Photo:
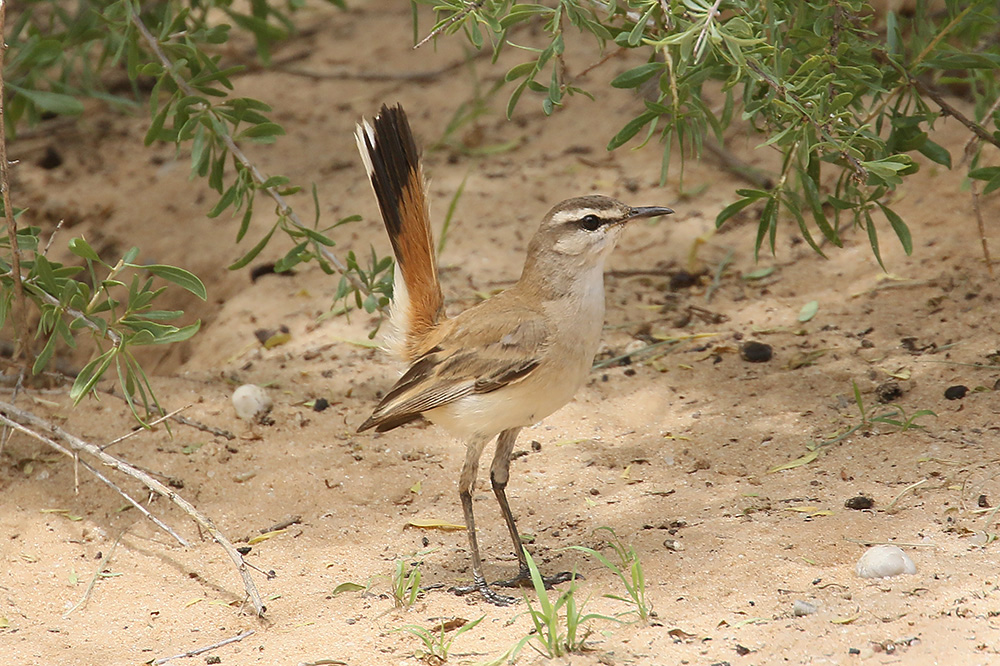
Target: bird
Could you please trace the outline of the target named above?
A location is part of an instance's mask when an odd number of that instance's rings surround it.
[[[530,584],[528,560],[506,495],[512,453],[520,430],[542,420],[569,402],[588,376],[600,343],[605,311],[604,264],[629,222],[673,213],[665,206],[630,206],[612,198],[595,194],[567,199],[548,210],[530,242],[521,276],[513,286],[453,317],[446,317],[431,228],[426,185],[415,140],[402,104],[383,106],[370,124],[364,117],[356,128],[356,140],[389,237],[396,263],[385,347],[409,366],[357,430],[384,432],[424,417],[465,443],[466,453],[458,484],[472,561],[473,584],[449,588],[458,595],[479,592],[487,602],[503,607],[516,600],[495,590],[485,579],[477,537],[472,498],[481,457],[490,441],[497,440],[490,470],[491,485],[514,546],[520,570],[514,578],[493,585],[511,587]],[[572,578],[567,572],[543,578],[547,588]]]

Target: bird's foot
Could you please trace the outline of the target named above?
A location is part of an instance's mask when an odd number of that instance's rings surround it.
[[[510,588],[521,587],[533,587],[533,582],[528,568],[522,568],[516,576],[508,580],[495,582],[494,585]],[[577,573],[565,571],[551,576],[540,576],[546,590],[552,589],[556,585],[576,579],[583,579],[583,576]]]
[[[456,586],[449,588],[449,591],[459,596],[463,596],[470,593],[479,592],[486,601],[496,606],[503,607],[516,603],[517,598],[501,594],[492,589],[486,581],[482,577],[477,577],[471,585],[463,586]]]

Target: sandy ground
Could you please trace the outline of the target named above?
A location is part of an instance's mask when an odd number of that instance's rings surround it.
[[[661,189],[657,148],[606,154],[604,144],[641,103],[625,92],[605,92],[596,104],[580,97],[549,119],[527,98],[512,123],[503,119],[506,90],[487,101],[489,112],[454,134],[452,146],[425,151],[436,220],[464,178],[467,183],[440,263],[450,312],[516,280],[528,239],[549,205],[569,196],[599,191],[636,204],[673,206],[675,217],[631,228],[610,264],[605,357],[619,356],[659,337],[702,336],[594,373],[574,402],[522,435],[508,492],[522,532],[535,537],[530,549],[546,571],[575,569],[585,576],[576,593],[591,612],[612,615],[628,611],[621,582],[593,558],[567,547],[600,547],[607,526],[638,552],[655,618],[648,624],[593,620],[586,651],[561,659],[566,664],[1000,664],[1000,584],[993,507],[1000,501],[997,303],[1000,289],[986,271],[962,174],[928,164],[899,191],[895,206],[914,231],[915,253],[903,257],[886,224],[881,238],[889,276],[876,265],[862,231],[846,230],[844,247],[821,259],[790,233],[780,233],[777,255],[752,262],[753,213],[713,235],[714,216],[743,184],[707,158]],[[204,218],[214,200],[169,147],[142,148],[145,122],[97,109],[69,127],[25,138],[11,148],[19,164],[14,199],[43,227],[65,217],[67,230],[110,252],[139,244],[147,259],[188,267],[209,284],[209,303],[172,299],[206,327],[194,340],[162,356],[147,355],[164,406],[238,435],[232,441],[178,425],[129,438],[110,451],[173,482],[233,540],[245,539],[294,514],[301,521],[253,547],[247,561],[277,576],[255,578],[268,608],[264,621],[241,612],[242,584],[222,550],[168,501],[150,500],[149,507],[195,545],[183,549],[83,470],[75,493],[73,462],[16,435],[0,456],[0,662],[7,664],[139,664],[184,652],[253,630],[252,636],[206,653],[226,664],[417,664],[421,644],[403,626],[431,627],[442,618],[484,619],[453,643],[449,663],[497,660],[531,629],[524,602],[506,609],[432,590],[409,608],[394,608],[390,578],[398,561],[419,562],[424,583],[454,584],[470,577],[465,533],[407,527],[414,520],[462,523],[456,485],[464,448],[433,426],[411,426],[378,436],[353,434],[400,369],[364,343],[376,320],[364,314],[328,317],[337,283],[313,266],[251,283],[248,274],[224,269],[244,248],[234,247],[235,221]],[[289,135],[274,147],[249,147],[262,169],[317,185],[324,220],[361,212],[365,222],[344,228],[337,251],[388,249],[353,143],[353,123],[385,102],[402,101],[424,146],[436,145],[457,106],[473,96],[472,77],[461,67],[427,81],[302,76],[302,72],[408,73],[438,70],[463,59],[460,39],[412,52],[408,4],[379,0],[307,15],[313,32],[278,49],[289,70],[240,76],[237,92],[267,100]],[[96,443],[109,442],[132,427],[125,407],[109,397],[72,408],[62,392],[22,396],[18,403]],[[905,411],[934,410],[909,429],[874,423],[820,449],[808,463],[769,473],[862,421],[851,390],[855,381],[868,410],[880,415],[875,388],[896,381]],[[475,504],[489,578],[508,577],[517,567],[487,481],[482,478]],[[917,574],[873,581],[854,576],[864,543],[898,542],[915,561]],[[236,419],[228,396],[243,381],[266,385],[276,404],[272,426],[248,426]],[[775,157],[738,127],[728,138],[744,159],[766,169]],[[774,359],[757,365],[742,360],[737,348],[750,339],[773,345]],[[634,63],[617,57],[593,72],[586,81],[594,90]],[[265,351],[253,331],[285,325],[292,335],[288,344]],[[959,157],[967,135],[949,120],[934,138]],[[479,59],[474,69],[490,83],[517,61],[513,52],[495,66]],[[995,196],[983,202],[994,246],[1000,204]],[[670,290],[671,276],[683,268],[700,275],[693,285]],[[36,164],[48,145],[65,159],[49,171]],[[872,510],[851,510],[844,502],[862,493],[875,500]],[[272,222],[262,204],[247,244]],[[98,570],[104,571],[86,604],[70,612]],[[970,387],[964,400],[944,399],[952,384]],[[260,262],[282,256],[288,245],[276,240]],[[796,600],[816,605],[814,615],[793,616]],[[332,407],[316,413],[303,403],[322,396]],[[812,300],[818,314],[803,324],[798,313]],[[775,268],[763,280],[744,279],[759,267]],[[579,71],[590,62],[571,51],[569,65]],[[526,647],[520,663],[546,661]],[[142,489],[122,476],[114,478],[142,498]],[[292,203],[311,216],[307,194]],[[333,593],[348,581],[367,589]],[[203,654],[172,663],[204,663]]]

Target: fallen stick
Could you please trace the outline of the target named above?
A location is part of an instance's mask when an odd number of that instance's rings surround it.
[[[151,513],[143,506],[95,468],[85,461],[79,459],[79,456],[60,444],[8,418],[0,413],[0,421],[10,428],[24,433],[47,444],[61,453],[74,459],[76,465],[82,466],[114,490],[146,517],[177,540],[182,546],[189,547],[190,543],[185,540],[171,528]]]
[[[221,532],[210,518],[185,499],[146,472],[105,452],[98,446],[85,441],[54,424],[5,402],[0,401],[0,415],[4,416],[3,421],[19,427],[17,429],[43,442],[51,445],[51,440],[32,428],[48,432],[62,440],[74,452],[73,457],[80,452],[85,452],[99,459],[102,463],[138,480],[151,490],[171,501],[193,518],[224,550],[236,566],[243,582],[245,591],[258,617],[263,616],[266,611],[246,564],[240,554],[233,545]]]
[[[153,666],[158,666],[175,659],[191,657],[201,654],[232,643],[240,641],[254,634],[255,630],[248,630],[238,635],[213,644],[184,653],[172,656],[157,659],[152,662]]]
[[[83,595],[80,600],[63,615],[63,619],[68,619],[73,612],[84,605],[89,599],[95,586],[97,581],[100,577],[103,570],[109,563],[114,552],[124,533],[124,530],[115,540],[109,550],[103,554]]]

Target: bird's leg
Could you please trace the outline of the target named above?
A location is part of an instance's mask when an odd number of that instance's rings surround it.
[[[486,444],[491,438],[477,438],[468,444],[466,457],[461,474],[459,484],[459,490],[473,562],[473,584],[468,586],[456,586],[449,589],[452,593],[462,595],[477,591],[481,593],[485,600],[497,606],[506,606],[515,602],[516,598],[496,593],[488,584],[483,574],[483,569],[479,550],[473,511],[472,493],[477,475],[479,459]]]
[[[531,578],[526,555],[505,491],[508,480],[511,457],[516,440],[521,428],[514,428],[503,431],[498,437],[495,455],[491,467],[491,484],[510,534],[519,565],[519,572],[514,578],[504,581],[496,581],[496,585],[507,587],[531,586]],[[543,576],[542,580],[546,589],[551,589],[554,585],[571,580],[574,575],[570,572],[562,572],[550,577]]]

